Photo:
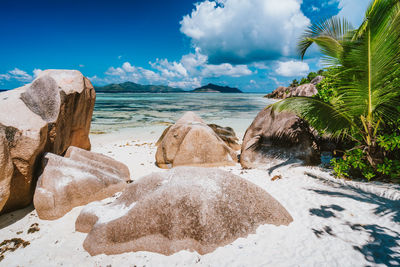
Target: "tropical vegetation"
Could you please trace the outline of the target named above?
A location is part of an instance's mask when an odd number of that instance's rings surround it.
[[[400,45],[400,2],[396,0],[374,0],[370,4],[366,12],[364,20],[360,27],[355,29],[344,19],[334,17],[312,25],[307,29],[298,44],[299,53],[303,59],[310,45],[316,44],[324,56],[323,61],[328,67],[324,73],[325,79],[319,86],[319,92],[317,96],[312,98],[302,97],[289,98],[274,104],[273,108],[279,111],[285,110],[294,112],[321,133],[340,140],[345,140],[352,145],[344,152],[344,157],[333,159],[332,164],[336,175],[340,177],[352,177],[361,176],[369,180],[374,179],[390,179],[399,181],[400,173]]]

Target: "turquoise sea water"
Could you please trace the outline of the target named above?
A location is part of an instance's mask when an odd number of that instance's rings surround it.
[[[193,111],[209,123],[217,122],[224,119],[230,119],[253,120],[259,111],[273,101],[263,98],[263,94],[226,94],[204,93],[180,93],[160,94],[148,93],[135,94],[125,93],[121,94],[109,93],[98,93],[96,101],[92,124],[92,132],[101,131],[107,132],[118,129],[162,125],[167,125],[173,123],[187,111]]]

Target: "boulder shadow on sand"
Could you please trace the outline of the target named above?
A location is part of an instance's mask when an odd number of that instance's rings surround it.
[[[209,253],[220,247],[228,244],[241,237],[245,237],[256,231],[257,227],[264,224],[287,225],[293,221],[292,217],[281,204],[261,188],[243,178],[222,170],[210,168],[186,167],[177,167],[166,172],[150,174],[129,185],[115,201],[107,204],[96,202],[87,205],[82,211],[76,221],[76,231],[89,233],[82,246],[92,255],[103,254],[116,254],[135,251],[148,251],[170,255],[182,250],[196,251],[201,254]]]

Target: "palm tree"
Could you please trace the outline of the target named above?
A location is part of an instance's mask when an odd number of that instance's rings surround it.
[[[395,121],[399,118],[400,96],[400,4],[399,0],[373,0],[367,10],[364,21],[358,29],[354,29],[346,20],[334,17],[313,25],[304,33],[298,45],[299,53],[303,59],[306,52],[312,44],[317,44],[324,56],[323,59],[327,65],[337,69],[337,100],[329,104],[314,98],[300,97],[289,98],[272,105],[273,109],[280,111],[292,111],[307,121],[318,130],[330,133],[332,137],[349,138],[359,143],[364,152],[369,163],[375,168],[379,160],[379,149],[376,142],[376,137],[379,129],[387,123]]]

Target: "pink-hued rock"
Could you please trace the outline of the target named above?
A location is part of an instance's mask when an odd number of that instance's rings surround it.
[[[210,253],[218,247],[226,245],[241,237],[245,237],[256,230],[261,224],[287,225],[294,220],[281,204],[261,188],[250,182],[229,172],[212,168],[184,167],[178,167],[162,173],[154,173],[144,177],[134,183],[129,185],[115,201],[108,204],[103,204],[96,202],[87,205],[81,212],[76,222],[76,230],[89,233],[84,242],[83,247],[92,255],[103,254],[117,254],[134,251],[149,251],[169,255],[182,250],[196,251],[201,254]]]
[[[238,144],[239,139],[236,135],[234,131],[231,127],[224,127],[214,124],[208,124],[209,127],[213,129],[213,130],[229,147],[235,151],[240,150],[241,147],[239,143]]]
[[[260,111],[246,132],[243,140],[240,161],[243,168],[254,168],[269,162],[275,158],[286,159],[297,158],[302,160],[308,164],[318,161],[319,157],[319,153],[315,138],[310,128],[306,122],[295,115],[287,112],[275,112],[270,108]]]
[[[2,180],[11,181],[0,185],[0,192],[9,192],[0,196],[0,203],[6,202],[0,209],[0,213],[2,213],[24,207],[31,203],[36,181],[42,170],[42,158],[45,151],[60,155],[64,154],[69,146],[75,146],[90,150],[89,132],[95,100],[95,91],[89,80],[78,71],[70,70],[47,70],[40,73],[38,77],[30,84],[0,94],[0,130],[5,133],[7,142],[0,142],[0,151],[8,150],[10,155],[13,166],[12,172],[7,172],[7,177]]]
[[[195,166],[208,167],[234,165],[237,161],[237,153],[223,141],[220,136],[199,117],[194,112],[188,112],[172,126],[164,131],[163,136],[157,141],[158,146],[156,154],[156,164],[161,168],[169,168],[179,166]]]
[[[324,78],[323,76],[317,76],[309,83],[297,86],[298,87],[285,87],[281,86],[277,88],[272,92],[271,93],[266,95],[265,97],[268,98],[281,99],[285,99],[291,97],[303,96],[306,97],[311,97],[317,94],[318,92],[316,85],[320,83]]]
[[[318,92],[318,91],[315,85],[310,83],[308,84],[304,84],[294,88],[285,96],[285,98],[292,97],[300,96],[309,97],[316,95]]]
[[[115,193],[123,190],[130,179],[130,175],[127,166],[106,156],[74,147],[70,147],[67,151],[65,158],[51,153],[46,154],[45,159],[47,162],[43,172],[38,181],[34,196],[34,206],[40,219],[53,220],[62,217],[74,207],[84,205],[88,203],[106,198],[111,196]]]

